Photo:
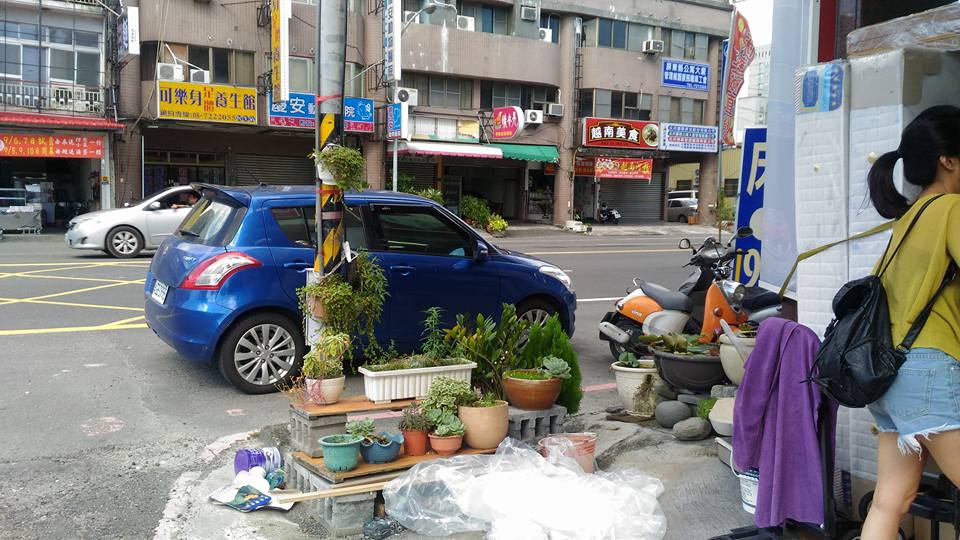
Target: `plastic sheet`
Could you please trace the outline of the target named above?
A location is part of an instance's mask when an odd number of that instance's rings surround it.
[[[949,50],[960,49],[960,5],[952,4],[858,29],[850,33],[847,38],[847,56],[852,57],[869,55],[912,46]]]
[[[422,535],[440,536],[473,531],[486,531],[491,540],[517,539],[586,540],[612,539],[653,540],[663,538],[667,522],[656,498],[663,493],[662,482],[635,471],[626,470],[585,474],[574,459],[556,452],[548,459],[521,442],[509,438],[502,442],[495,455],[465,455],[418,464],[402,476],[388,483],[383,490],[386,512],[404,526]]]

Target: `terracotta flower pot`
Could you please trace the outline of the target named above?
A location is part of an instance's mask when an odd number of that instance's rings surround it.
[[[506,401],[498,400],[496,405],[491,407],[458,407],[458,416],[467,430],[463,440],[469,447],[477,449],[485,449],[496,448],[506,436],[508,431],[508,410]]]
[[[458,452],[462,445],[463,436],[453,436],[443,437],[437,436],[432,433],[429,436],[431,448],[438,454],[444,456],[452,455]]]
[[[345,376],[341,376],[336,378],[320,379],[316,379],[306,378],[304,382],[305,386],[304,394],[307,402],[318,405],[328,405],[338,402],[345,385]]]
[[[307,295],[306,300],[307,306],[313,318],[318,321],[321,321],[325,320],[326,314],[325,307],[321,299],[317,296]]]
[[[561,391],[562,385],[561,379],[555,378],[543,380],[523,379],[505,376],[503,380],[504,390],[511,405],[525,410],[544,410],[550,408],[555,402]],[[539,373],[539,370],[515,370],[519,372]]]
[[[402,433],[404,437],[404,454],[408,456],[420,456],[425,455],[427,451],[428,439],[426,431],[410,431],[404,430]]]

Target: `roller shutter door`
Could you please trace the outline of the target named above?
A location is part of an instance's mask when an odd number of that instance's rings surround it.
[[[401,158],[398,163],[398,173],[414,176],[413,184],[415,188],[419,189],[436,187],[436,163],[413,161],[405,161]],[[386,185],[388,189],[392,189],[392,160],[388,162],[386,169]]]
[[[663,180],[663,174],[653,174],[650,182],[634,180],[600,179],[600,202],[606,202],[609,206],[619,210],[623,219],[648,220],[662,220],[663,196],[662,188]]]
[[[237,186],[255,185],[259,182],[275,185],[310,185],[315,183],[315,171],[313,161],[303,156],[292,157],[288,156],[268,156],[245,154],[238,154],[235,159],[235,166]]]

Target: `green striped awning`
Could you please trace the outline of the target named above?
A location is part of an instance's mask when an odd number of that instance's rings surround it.
[[[497,143],[493,143],[489,146],[500,148],[503,154],[503,158],[530,161],[535,161],[551,163],[556,163],[559,157],[556,146],[542,145],[528,145]]]

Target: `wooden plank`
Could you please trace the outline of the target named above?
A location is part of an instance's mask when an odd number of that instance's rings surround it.
[[[372,464],[361,461],[355,469],[349,471],[337,472],[330,471],[325,467],[323,458],[312,458],[301,452],[292,453],[296,460],[313,472],[333,483],[341,483],[349,479],[365,477],[388,472],[408,469],[419,463],[454,456],[444,456],[431,452],[421,456],[410,456],[402,455],[395,461],[382,464]],[[466,448],[454,455],[469,455],[492,454],[497,449],[489,449],[481,450]]]
[[[366,493],[382,490],[388,481],[377,482],[349,487],[337,488],[321,491],[296,494],[279,495],[273,497],[275,503],[282,504],[299,502]]]
[[[291,404],[291,408],[295,409],[305,416],[330,416],[363,412],[400,410],[414,404],[415,400],[411,399],[405,400],[398,400],[386,403],[376,403],[361,395],[345,397],[333,405],[327,405]]]

